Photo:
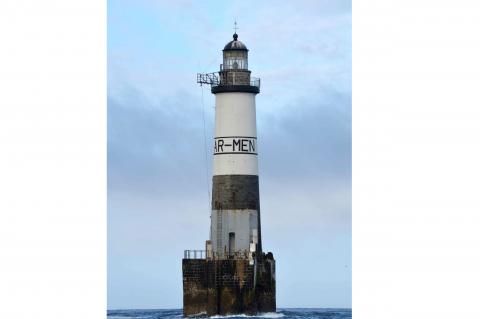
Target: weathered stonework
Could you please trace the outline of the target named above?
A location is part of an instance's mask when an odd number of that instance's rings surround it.
[[[218,314],[222,315],[243,313],[254,314],[265,312],[272,312],[276,311],[275,290],[275,261],[270,253],[259,256],[255,265],[250,265],[248,259],[183,259],[182,263],[183,277],[183,305],[184,315],[188,316],[204,314],[209,316]]]
[[[224,210],[231,209],[253,209],[258,210],[260,209],[259,200],[259,183],[257,175],[219,175],[213,176],[212,191],[212,207],[219,210],[224,209]]]

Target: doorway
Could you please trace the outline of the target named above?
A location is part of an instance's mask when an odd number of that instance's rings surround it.
[[[235,250],[235,234],[234,232],[230,232],[229,235],[229,255],[232,256],[234,254]]]

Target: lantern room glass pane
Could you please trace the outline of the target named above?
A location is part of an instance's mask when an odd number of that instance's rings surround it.
[[[246,51],[225,51],[224,53],[223,64],[223,69],[228,70],[236,70],[234,69],[247,70],[248,68],[248,56]]]

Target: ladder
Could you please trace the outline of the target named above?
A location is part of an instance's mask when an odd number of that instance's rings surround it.
[[[220,210],[218,210],[217,213],[217,227],[216,242],[216,246],[217,254],[220,255],[223,250],[223,246],[222,242],[223,234],[223,212]]]

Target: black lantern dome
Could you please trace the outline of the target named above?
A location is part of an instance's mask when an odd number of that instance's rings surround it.
[[[223,51],[237,51],[235,50],[242,51],[248,51],[248,50],[244,43],[238,40],[238,36],[236,33],[232,36],[234,40],[227,43],[224,48]]]

